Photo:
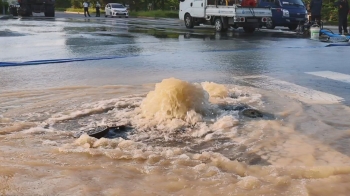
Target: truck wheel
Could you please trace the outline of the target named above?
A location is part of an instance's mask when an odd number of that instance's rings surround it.
[[[255,28],[253,27],[243,27],[244,32],[249,33],[253,33],[255,30]]]
[[[274,29],[275,28],[275,24],[274,26],[273,21],[269,21],[267,22],[266,23],[266,28],[269,29]]]
[[[45,8],[45,13],[44,11],[45,17],[55,17],[55,6],[51,5],[47,5]]]
[[[297,29],[298,25],[290,25],[288,26],[289,30],[293,31]]]
[[[12,8],[11,7],[12,13],[13,16],[18,16],[18,12],[16,7]]]
[[[30,6],[25,4],[21,4],[20,7],[26,10],[24,13],[22,11],[19,15],[21,16],[24,17],[30,17],[32,15],[32,11]]]
[[[30,11],[28,11],[23,15],[22,16],[28,17],[32,16],[32,12]]]
[[[223,27],[223,24],[220,18],[216,18],[218,19],[215,19],[214,26],[215,26],[215,30],[218,32],[225,32],[223,31],[228,30]]]
[[[55,17],[55,12],[45,12],[44,15],[45,13],[45,17]]]
[[[193,20],[190,14],[186,14],[185,16],[185,20],[184,18],[186,28],[191,29],[194,27]]]

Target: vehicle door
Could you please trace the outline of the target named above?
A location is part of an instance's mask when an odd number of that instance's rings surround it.
[[[194,14],[190,14],[194,17],[196,17],[203,18],[205,13],[205,8],[204,1],[207,1],[205,0],[193,0],[190,5],[191,5],[192,9],[192,13]]]
[[[275,25],[281,23],[283,14],[282,10],[282,6],[279,0],[260,0],[259,3],[259,7],[269,7],[271,8],[272,16],[272,20],[274,24]]]

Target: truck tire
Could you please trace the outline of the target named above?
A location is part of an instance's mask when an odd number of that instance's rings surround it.
[[[293,31],[297,29],[298,25],[294,24],[295,25],[290,25],[288,26],[289,30]]]
[[[266,22],[266,28],[269,29],[274,29],[275,27],[274,23],[272,22],[274,21],[269,21],[271,22]]]
[[[18,16],[18,14],[17,7],[12,7],[11,10],[12,15],[14,16]]]
[[[28,17],[32,16],[32,11],[30,10],[28,11],[24,14],[22,16]]]
[[[46,6],[45,7],[45,13],[44,11],[45,17],[55,17],[55,6],[53,5],[48,5]]]
[[[32,16],[32,11],[30,5],[26,4],[20,4],[21,9],[22,8],[25,8],[25,12],[24,13],[22,12],[18,14],[23,17],[28,17]]]
[[[227,31],[227,28],[224,28],[224,26],[222,20],[220,18],[216,18],[218,19],[215,19],[214,26],[215,26],[215,30],[218,32],[223,32]]]
[[[190,14],[185,14],[184,20],[186,28],[191,29],[194,27],[193,19],[192,18]]]
[[[253,27],[243,27],[244,32],[249,33],[253,33],[255,30],[255,28]]]

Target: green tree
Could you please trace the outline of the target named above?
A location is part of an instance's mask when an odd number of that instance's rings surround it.
[[[2,14],[6,14],[8,11],[9,3],[6,1],[0,0],[0,13]],[[3,10],[5,10],[5,13],[3,13]]]
[[[334,7],[334,3],[338,1],[339,0],[323,0],[323,4],[321,13],[322,15],[322,20],[325,21],[337,21],[338,19],[338,9],[335,5]],[[309,9],[309,7],[311,0],[305,0],[304,2],[307,6]]]
[[[72,3],[71,0],[56,0],[55,3],[55,7],[62,8],[68,8],[72,7]]]
[[[79,0],[71,0],[71,6],[74,8],[82,8],[83,7],[82,3],[83,5],[83,1]]]

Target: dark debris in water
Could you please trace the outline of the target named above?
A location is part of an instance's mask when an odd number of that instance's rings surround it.
[[[241,111],[242,115],[247,116],[245,117],[255,118],[259,118],[263,117],[263,114],[259,111],[255,109],[247,108],[248,109],[244,109]]]
[[[274,119],[275,119],[275,116],[272,114],[264,112],[262,112],[249,106],[250,105],[242,104],[235,105],[225,104],[220,104],[219,103],[218,108],[224,111],[238,111],[238,113],[241,117],[254,118]]]
[[[118,126],[99,126],[97,127],[86,131],[80,132],[73,137],[77,138],[81,136],[81,135],[85,133],[91,137],[95,137],[95,138],[99,139],[103,137],[110,138],[115,138],[120,137],[126,139],[127,135],[125,133],[133,128],[128,127],[124,125],[120,125]]]
[[[219,109],[226,111],[241,111],[245,109],[250,108],[248,105],[240,104],[242,105],[232,105],[224,104],[220,104],[218,105]]]

